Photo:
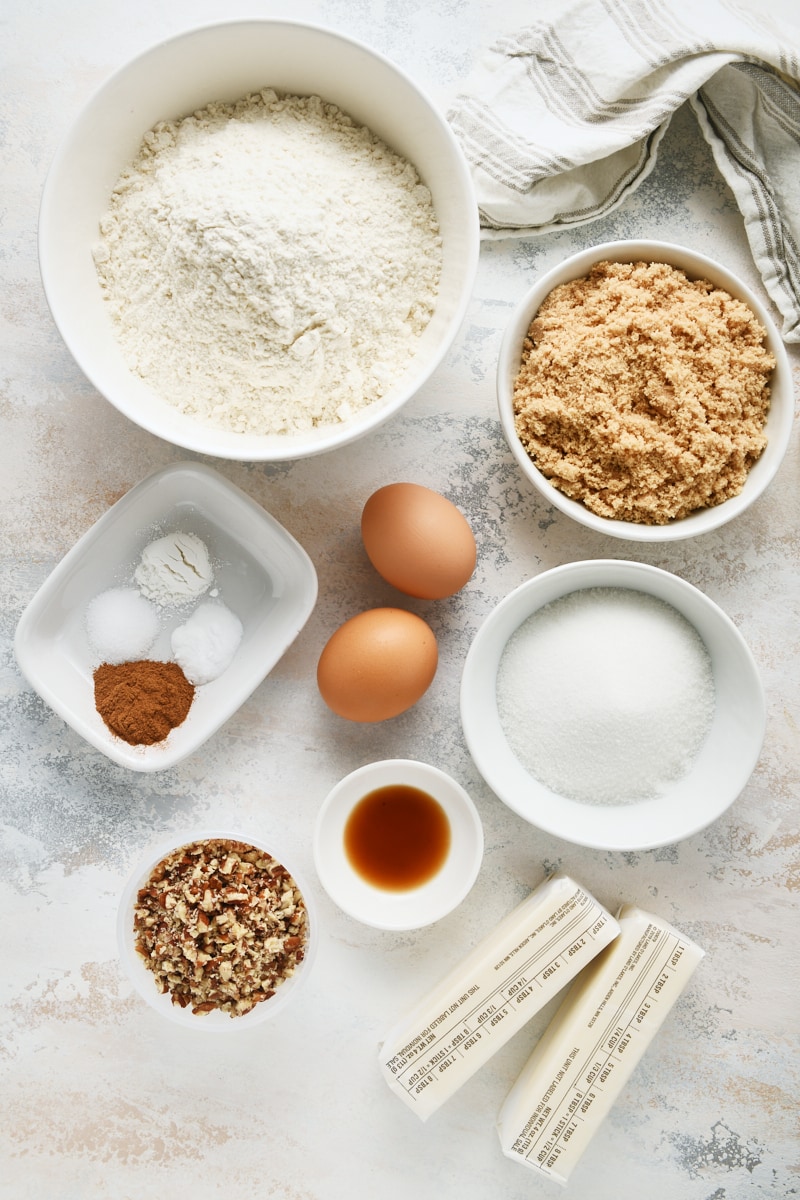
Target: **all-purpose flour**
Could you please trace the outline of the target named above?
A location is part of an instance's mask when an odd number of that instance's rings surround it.
[[[136,160],[116,184],[95,253],[95,264],[121,346],[133,370],[167,401],[207,422],[229,430],[261,434],[295,432],[344,420],[382,396],[405,369],[433,312],[441,269],[441,242],[431,198],[413,168],[364,127],[318,97],[283,97],[265,89],[232,105],[214,104],[180,121],[159,123],[146,137]]]

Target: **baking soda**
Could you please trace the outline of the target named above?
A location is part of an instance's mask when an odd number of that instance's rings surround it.
[[[693,626],[671,606],[653,596],[630,589],[590,588],[557,599],[529,617],[509,639],[498,668],[497,693],[499,717],[511,750],[534,778],[558,794],[584,803],[621,804],[654,798],[688,772],[710,728],[716,700],[709,651]]]
[[[185,623],[174,630],[171,636],[171,648],[176,660],[183,670],[188,680],[196,686],[216,680],[230,665],[242,639],[243,627],[240,619],[223,604],[204,603],[198,606]]]

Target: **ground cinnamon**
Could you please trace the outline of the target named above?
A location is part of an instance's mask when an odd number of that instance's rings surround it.
[[[115,664],[103,663],[94,672],[95,703],[98,712],[110,731],[132,745],[152,745],[165,739],[171,731],[185,720],[193,701],[195,689],[177,663],[148,660],[138,660]]]

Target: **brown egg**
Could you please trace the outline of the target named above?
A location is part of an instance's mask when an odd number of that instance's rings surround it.
[[[361,526],[362,540],[370,561],[381,576],[400,591],[419,598],[439,599],[452,595],[465,585],[473,573],[476,562],[476,544],[472,530],[460,510],[442,495],[422,485],[411,483],[394,483],[382,487],[367,500],[362,513]]]
[[[317,678],[319,690],[326,704],[339,715],[353,721],[374,722],[382,721],[404,712],[418,701],[432,682],[438,665],[438,652],[435,636],[426,622],[414,614],[400,609],[387,607],[367,610],[349,619],[332,635],[323,650],[318,663]]]

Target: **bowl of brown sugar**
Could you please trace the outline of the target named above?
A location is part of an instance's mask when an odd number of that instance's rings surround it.
[[[787,450],[793,420],[793,392],[788,357],[776,327],[760,298],[728,269],[694,250],[659,241],[622,241],[602,244],[576,254],[542,276],[517,305],[504,337],[498,362],[497,391],[502,429],[518,466],[547,502],[587,527],[620,538],[652,542],[683,539],[716,529],[747,509],[773,480]]]

